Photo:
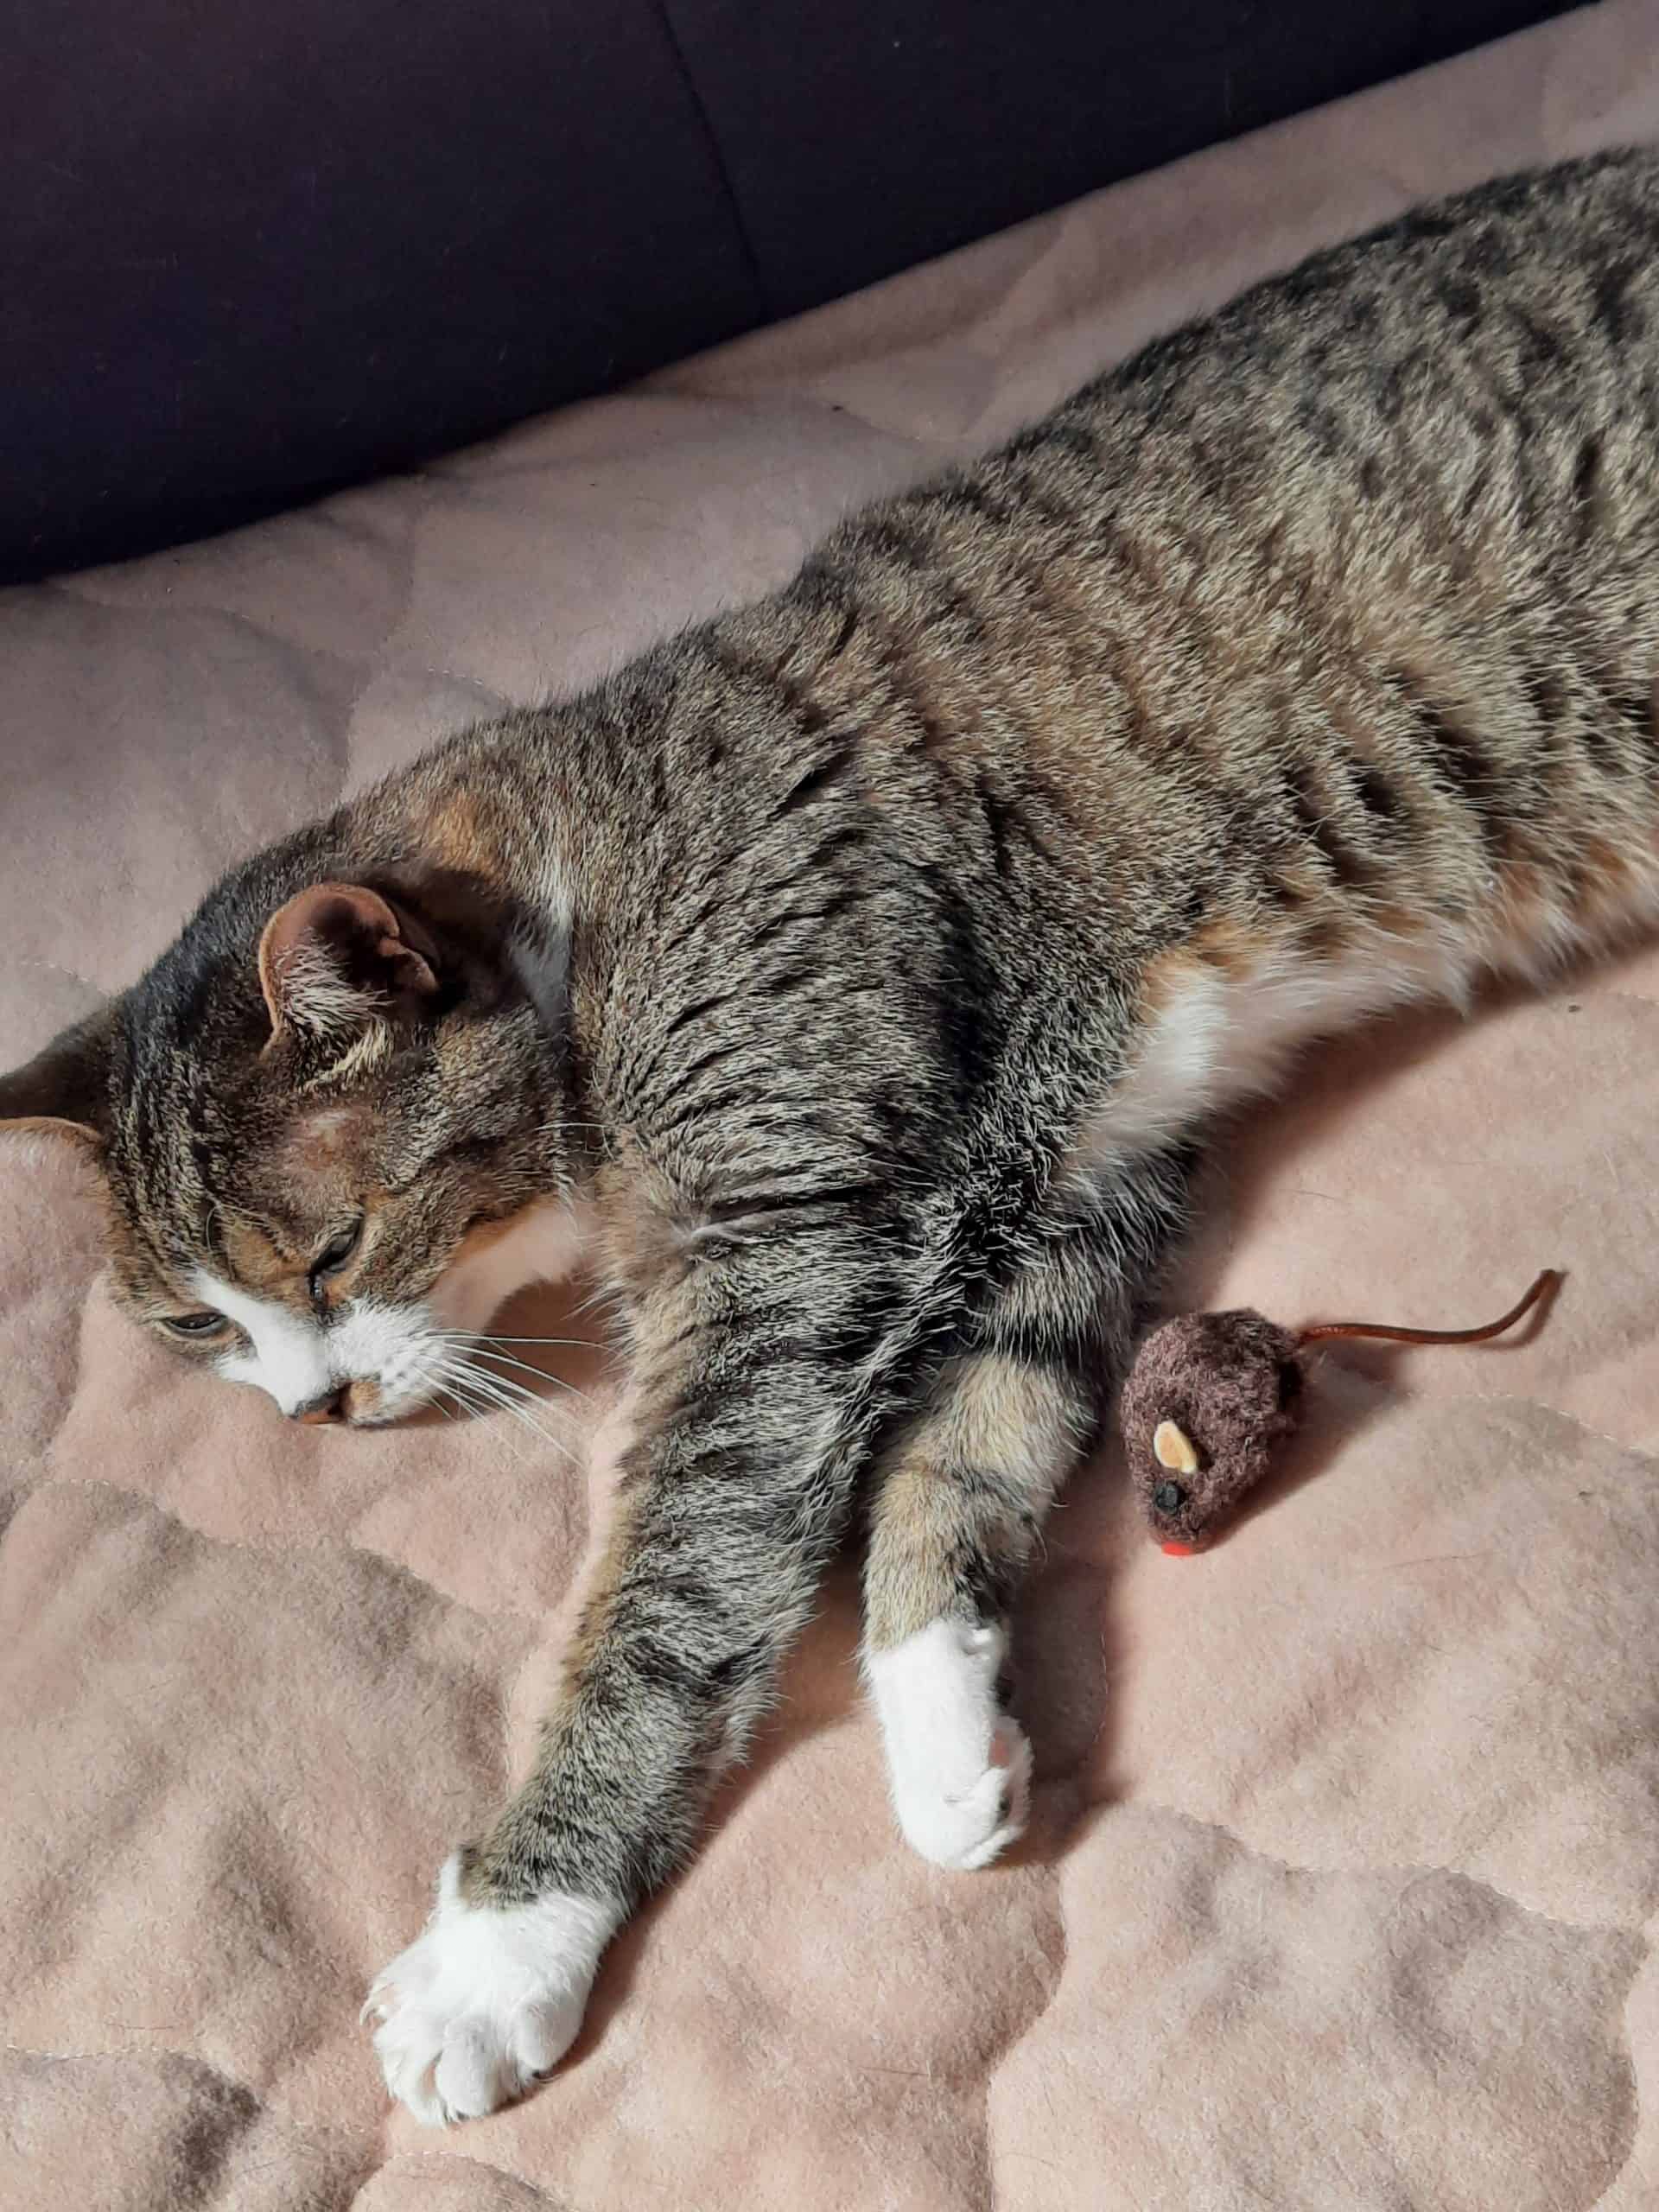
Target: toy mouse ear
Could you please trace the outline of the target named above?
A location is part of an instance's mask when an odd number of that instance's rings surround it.
[[[1166,1419],[1159,1422],[1154,1432],[1152,1442],[1154,1455],[1159,1465],[1167,1469],[1189,1475],[1198,1471],[1200,1465],[1197,1450],[1186,1434],[1172,1421]]]
[[[111,1122],[111,1065],[120,1016],[118,999],[60,1033],[30,1061],[0,1078],[0,1124],[62,1137],[94,1154],[101,1151]]]
[[[439,988],[425,935],[379,894],[363,886],[332,882],[314,886],[289,899],[265,926],[258,953],[259,979],[275,1035],[294,1032],[325,1045],[346,1046],[375,1022],[410,1017]]]

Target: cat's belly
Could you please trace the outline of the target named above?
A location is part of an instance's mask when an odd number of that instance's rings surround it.
[[[1566,962],[1638,930],[1659,925],[1659,843],[1642,853],[1605,856],[1605,866],[1582,873],[1572,891],[1542,874],[1519,874],[1475,920],[1393,929],[1351,917],[1339,938],[1315,951],[1292,938],[1224,922],[1153,963],[1143,984],[1139,1043],[1128,1065],[1083,1120],[1068,1156],[1069,1171],[1090,1176],[1185,1137],[1206,1117],[1276,1086],[1297,1051],[1376,1014],[1413,1003],[1440,1002],[1467,1009],[1481,981],[1507,976],[1541,982]]]

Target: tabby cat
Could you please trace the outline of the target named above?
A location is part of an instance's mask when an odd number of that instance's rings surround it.
[[[1029,1754],[999,1699],[1009,1609],[1052,1498],[1095,1432],[1160,1257],[1181,1228],[1205,1127],[1310,1036],[1410,999],[1465,1000],[1491,972],[1541,973],[1659,912],[1659,158],[1631,152],[1488,186],[1328,253],[1150,346],[987,460],[839,527],[784,591],[661,644],[580,698],[484,723],[229,874],[148,976],[0,1086],[0,1113],[67,1122],[103,1168],[116,1294],[134,1318],[301,1421],[390,1421],[458,1378],[469,1338],[514,1287],[586,1263],[614,1292],[631,1378],[618,1515],[529,1778],[443,1871],[431,1920],[370,1995],[389,2088],[426,2120],[483,2113],[518,2094],[571,2043],[606,1941],[690,1852],[715,1774],[741,1753],[827,1560],[856,1519],[866,1540],[867,1669],[904,1835],[941,1867],[983,1867],[1021,1832]]]

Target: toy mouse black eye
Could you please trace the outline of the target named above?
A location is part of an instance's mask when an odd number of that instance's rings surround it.
[[[1185,1503],[1189,1494],[1182,1485],[1171,1480],[1159,1484],[1153,1494],[1153,1503],[1159,1511],[1167,1514],[1175,1512]]]

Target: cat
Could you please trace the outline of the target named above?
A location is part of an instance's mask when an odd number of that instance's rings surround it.
[[[228,874],[144,977],[0,1085],[0,1114],[58,1125],[101,1167],[115,1295],[137,1320],[302,1421],[389,1421],[478,1370],[471,1336],[518,1284],[589,1266],[614,1294],[629,1376],[617,1515],[528,1778],[443,1870],[428,1926],[376,1981],[368,2004],[389,2091],[429,2121],[484,2113],[519,2094],[570,2045],[607,1941],[691,1851],[714,1777],[743,1751],[829,1559],[855,1527],[865,1541],[866,1669],[903,1835],[943,1868],[988,1866],[1022,1832],[1030,1783],[1027,1741],[1001,1700],[1010,1608],[1053,1496],[1093,1439],[1161,1263],[1185,1226],[1205,1131],[1311,1038],[1409,1000],[1467,1001],[1488,975],[1542,975],[1659,912],[1659,157],[1624,152],[1486,186],[1313,259],[1141,351],[990,457],[844,523],[780,593],[664,642],[580,697],[478,726]]]

